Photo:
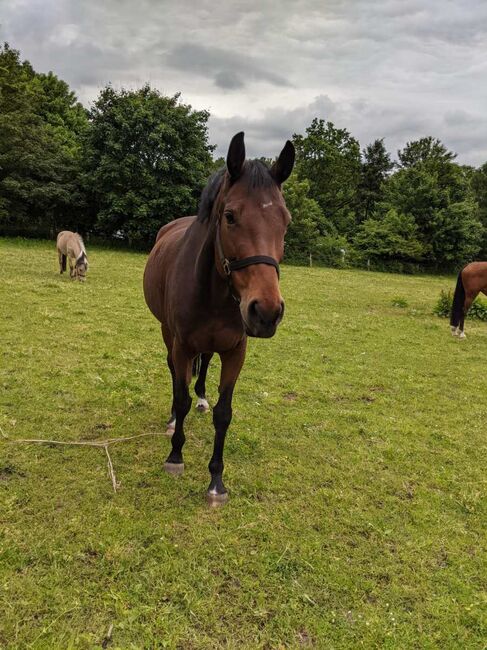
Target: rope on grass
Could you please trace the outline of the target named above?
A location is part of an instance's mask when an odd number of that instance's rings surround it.
[[[88,446],[104,449],[107,457],[108,473],[111,480],[113,489],[116,494],[119,484],[117,481],[111,457],[108,449],[108,445],[127,441],[146,436],[162,436],[167,434],[156,432],[149,432],[130,436],[103,440],[85,441],[61,441],[41,439],[10,439],[2,432],[3,436],[11,443],[18,444],[42,444],[68,446]]]
[[[110,477],[112,481],[112,484],[115,494],[117,490],[117,483],[116,478],[111,459],[108,449],[108,445],[104,446],[108,461],[108,469]]]

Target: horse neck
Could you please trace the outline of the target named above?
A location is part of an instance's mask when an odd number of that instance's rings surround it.
[[[75,234],[75,247],[76,261],[84,256],[82,255],[86,256],[86,252],[82,238],[77,234]]]
[[[203,296],[205,300],[210,304],[222,304],[228,300],[233,302],[227,283],[220,275],[216,269],[215,258],[215,250],[216,218],[214,213],[206,223],[195,222],[188,231],[188,240],[189,248],[192,252],[193,259],[196,259],[195,268],[196,292],[198,296]]]

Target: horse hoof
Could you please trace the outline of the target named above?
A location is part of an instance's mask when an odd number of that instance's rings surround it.
[[[204,413],[208,412],[209,410],[209,405],[206,399],[204,398],[198,398],[196,406],[196,408],[199,412]]]
[[[175,429],[175,427],[174,426],[170,426],[168,425],[164,434],[165,436],[172,437],[174,433]]]
[[[221,493],[213,492],[208,491],[206,496],[208,505],[211,507],[218,507],[225,504],[228,500],[229,496],[228,497],[228,492]]]
[[[164,465],[164,470],[168,473],[174,476],[178,476],[183,474],[184,470],[184,463],[175,463],[165,462]]]
[[[466,334],[463,332],[462,331],[459,335],[460,340],[461,339],[465,339],[466,338]]]

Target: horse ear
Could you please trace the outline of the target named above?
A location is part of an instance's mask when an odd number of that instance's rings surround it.
[[[242,170],[245,160],[244,132],[239,132],[233,137],[229,146],[226,163],[227,165],[227,169],[230,175],[232,181],[236,181],[242,173]]]
[[[289,177],[293,169],[295,160],[295,147],[289,139],[286,143],[277,160],[271,167],[271,174],[280,186]]]

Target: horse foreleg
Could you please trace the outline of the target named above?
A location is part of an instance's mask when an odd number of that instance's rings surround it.
[[[201,412],[207,412],[209,409],[209,405],[206,399],[206,385],[205,387],[207,373],[209,364],[214,353],[206,353],[201,355],[201,365],[198,378],[195,384],[195,392],[198,398],[196,406],[197,410]]]
[[[215,431],[213,454],[209,464],[211,479],[207,492],[208,503],[213,506],[225,503],[228,499],[228,494],[223,482],[222,476],[224,468],[223,457],[223,451],[226,434],[232,418],[232,400],[234,387],[239,375],[245,358],[246,344],[246,338],[234,350],[220,354],[222,364],[219,391],[219,399],[213,411],[213,420]]]
[[[185,350],[175,343],[171,352],[171,357],[174,369],[173,392],[173,406],[176,418],[174,433],[171,439],[172,449],[164,465],[164,469],[169,473],[177,475],[184,471],[184,465],[182,453],[182,448],[185,442],[184,427],[184,420],[191,407],[192,400],[188,389],[191,377],[191,368],[192,358]]]
[[[58,249],[57,248],[58,256],[59,266],[60,270],[60,274],[62,274],[64,269],[63,268],[63,256],[60,250]]]

